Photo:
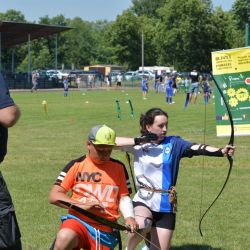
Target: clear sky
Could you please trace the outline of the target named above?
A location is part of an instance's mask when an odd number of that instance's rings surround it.
[[[77,16],[81,17],[83,20],[90,21],[103,20],[105,19],[109,21],[115,20],[117,15],[122,14],[122,11],[130,7],[132,4],[131,0],[41,0],[0,0],[0,12],[5,13],[9,9],[14,9],[23,13],[27,21],[33,22],[34,21],[38,21],[40,17],[47,15],[51,18],[58,15],[63,14],[67,18],[71,19]],[[223,10],[227,11],[227,10],[231,9],[234,0],[212,0],[214,6],[221,6]]]

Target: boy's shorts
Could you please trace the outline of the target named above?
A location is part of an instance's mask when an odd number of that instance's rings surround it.
[[[61,228],[68,228],[72,230],[78,235],[79,243],[77,248],[74,248],[74,250],[79,250],[82,248],[85,250],[95,250],[96,248],[96,240],[93,239],[90,235],[87,229],[83,224],[78,221],[74,219],[67,219],[62,223]],[[100,245],[100,250],[110,250],[110,248],[101,244]]]

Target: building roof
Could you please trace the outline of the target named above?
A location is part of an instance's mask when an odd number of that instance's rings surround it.
[[[3,48],[9,48],[15,46],[15,45],[24,43],[28,41],[28,34],[30,34],[30,40],[33,40],[41,37],[45,37],[71,29],[73,29],[71,27],[63,26],[56,26],[39,24],[29,23],[12,22],[8,21],[0,21],[1,44],[2,49]]]

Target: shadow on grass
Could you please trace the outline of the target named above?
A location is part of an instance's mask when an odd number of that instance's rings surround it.
[[[177,246],[179,247],[174,247],[174,246],[169,249],[171,250],[222,250],[222,248],[214,248],[208,245],[204,245],[190,244],[185,244],[187,245]]]

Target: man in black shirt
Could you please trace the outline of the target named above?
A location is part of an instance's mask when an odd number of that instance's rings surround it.
[[[21,241],[21,236],[16,217],[15,212],[14,206],[9,192],[6,184],[2,175],[0,170],[0,250],[22,250]],[[20,116],[20,110],[15,104],[11,97],[0,72],[0,163],[2,163],[7,152],[8,132],[8,128],[14,126]]]
[[[189,102],[191,102],[193,98],[193,102],[195,104],[196,102],[198,90],[199,80],[199,74],[196,69],[196,67],[193,67],[193,69],[190,73],[189,75],[191,79],[190,92],[190,97]]]

